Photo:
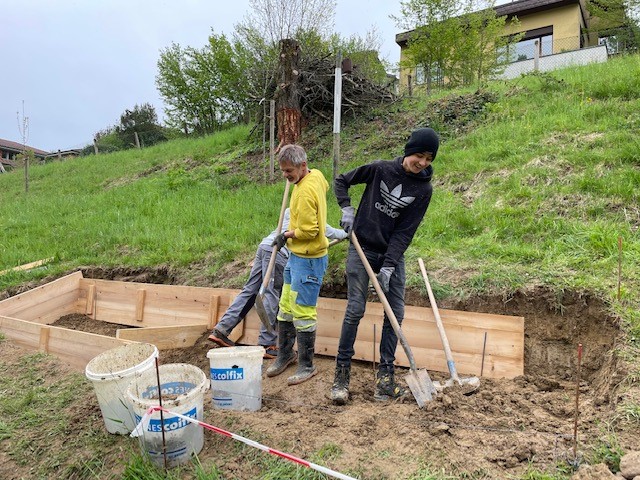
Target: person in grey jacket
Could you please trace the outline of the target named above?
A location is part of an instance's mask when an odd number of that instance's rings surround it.
[[[430,202],[432,193],[432,163],[436,156],[439,146],[439,137],[432,128],[420,128],[412,133],[404,148],[404,155],[390,161],[375,161],[335,177],[334,191],[342,212],[341,226],[349,233],[354,231],[370,265],[377,274],[377,278],[399,323],[404,319],[405,270],[404,254],[425,214]],[[335,404],[342,405],[348,401],[351,363],[358,326],[365,311],[369,277],[354,247],[350,245],[346,263],[347,283],[347,305],[340,335],[334,382],[329,396]],[[380,363],[376,378],[374,398],[381,401],[396,399],[404,395],[405,389],[395,382],[394,369],[395,354],[398,339],[385,313],[380,347]],[[357,184],[366,184],[365,189],[356,212],[348,192],[350,187]]]
[[[208,338],[222,347],[232,347],[236,344],[228,337],[235,327],[248,313],[255,303],[256,298],[264,279],[273,250],[272,244],[278,232],[274,230],[261,241],[256,252],[249,278],[238,295],[231,304]],[[258,344],[265,348],[265,358],[272,359],[277,356],[277,344],[276,319],[279,300],[283,284],[283,273],[289,256],[289,252],[286,246],[278,251],[273,271],[273,275],[264,291],[263,303],[272,327],[272,332],[268,331],[261,322],[259,333]],[[348,234],[342,229],[336,229],[327,224],[326,229],[326,238],[333,239],[344,240]],[[287,207],[283,219],[282,232],[289,228],[290,212]]]

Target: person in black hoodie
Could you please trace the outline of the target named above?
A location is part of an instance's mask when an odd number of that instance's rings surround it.
[[[421,128],[412,132],[404,148],[404,155],[390,161],[375,161],[336,177],[334,184],[335,195],[342,210],[341,226],[348,233],[355,233],[397,319],[400,324],[404,317],[405,272],[404,254],[425,214],[432,195],[432,163],[436,156],[439,146],[439,137],[432,128]],[[348,401],[351,363],[358,326],[365,311],[369,282],[369,277],[354,247],[350,244],[346,264],[348,289],[347,306],[340,336],[334,382],[329,396],[336,405],[343,405]],[[374,398],[381,401],[392,400],[402,397],[407,391],[395,382],[394,363],[398,339],[385,313],[380,348],[380,363],[376,377]],[[348,192],[351,185],[367,184],[356,212]]]

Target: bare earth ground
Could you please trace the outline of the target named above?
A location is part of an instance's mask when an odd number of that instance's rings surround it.
[[[316,356],[319,375],[298,386],[287,386],[286,379],[294,367],[278,377],[263,379],[263,406],[259,412],[238,412],[214,410],[208,396],[205,402],[205,422],[252,439],[268,446],[363,479],[406,479],[425,465],[430,465],[433,471],[445,471],[454,478],[518,478],[530,468],[544,470],[573,460],[573,435],[576,394],[576,347],[579,342],[584,345],[579,401],[578,434],[578,457],[588,455],[589,447],[608,434],[605,426],[614,424],[616,406],[629,391],[622,382],[625,375],[624,363],[614,354],[621,336],[615,320],[606,315],[604,305],[587,294],[569,293],[559,299],[540,289],[526,293],[519,292],[508,298],[477,298],[442,308],[525,316],[525,375],[511,380],[482,379],[480,389],[467,396],[453,388],[420,410],[411,394],[400,403],[380,403],[373,400],[373,366],[368,363],[356,363],[352,369],[351,400],[345,407],[334,406],[327,398],[333,379],[334,358]],[[260,477],[258,467],[247,458],[249,448],[240,449],[234,441],[205,430],[205,445],[199,456],[201,463],[218,465],[225,478],[252,479]],[[91,388],[87,388],[70,408],[74,413],[71,434],[76,435],[100,429],[101,415]],[[190,363],[209,373],[209,362],[205,354],[214,346],[204,335],[193,348],[160,351],[160,363]],[[115,336],[115,326],[77,315],[64,317],[55,325]],[[7,451],[6,441],[0,441],[0,478],[28,478],[29,467],[17,465]],[[640,449],[640,440],[634,427],[616,421],[615,433],[623,451]],[[64,364],[52,357],[46,357],[47,382],[53,383],[73,374]],[[0,344],[0,362],[4,365],[17,365],[22,351],[7,341]],[[117,436],[107,455],[120,460],[128,448],[138,448],[134,440]],[[343,453],[335,457],[319,461],[314,454],[328,445],[337,445]],[[418,292],[408,292],[408,304],[425,305]],[[51,441],[50,449],[65,449],[65,442]],[[444,379],[446,375],[431,371],[433,379]],[[120,462],[114,462],[114,473],[123,467]],[[407,370],[399,369],[398,376],[402,379]]]

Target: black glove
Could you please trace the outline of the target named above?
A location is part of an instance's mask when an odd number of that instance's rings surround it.
[[[386,293],[389,291],[389,285],[390,279],[395,270],[395,267],[382,267],[377,275],[377,279],[383,292]]]
[[[342,217],[340,221],[340,226],[344,229],[347,234],[349,234],[353,228],[355,217],[355,208],[351,206],[347,206],[342,208]]]
[[[283,232],[276,236],[271,245],[273,246],[277,246],[278,250],[282,249],[286,244],[287,242],[287,238],[285,237],[285,233]]]

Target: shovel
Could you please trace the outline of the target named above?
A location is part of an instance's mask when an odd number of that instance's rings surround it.
[[[411,391],[419,407],[423,408],[427,402],[432,400],[437,391],[426,369],[418,371],[416,368],[414,356],[402,331],[395,315],[385,295],[381,288],[376,276],[371,267],[360,245],[353,230],[350,234],[350,238],[369,276],[371,282],[379,298],[382,303],[386,314],[405,352],[410,364],[410,373],[404,378]]]
[[[480,385],[480,381],[478,377],[459,378],[455,365],[450,347],[439,312],[428,278],[423,260],[419,257],[418,261],[425,283],[432,308],[445,353],[449,372],[451,377],[444,382],[434,382],[435,387],[439,392],[449,387],[458,386],[463,387],[463,394],[466,395],[476,390]]]
[[[255,300],[255,309],[262,323],[270,334],[273,331],[271,324],[263,302],[264,294],[265,290],[269,283],[275,263],[278,251],[277,246],[274,246],[265,276],[264,276],[263,281]],[[288,201],[288,197],[290,182],[287,180],[285,187],[276,235],[281,233],[284,217],[284,215]]]

